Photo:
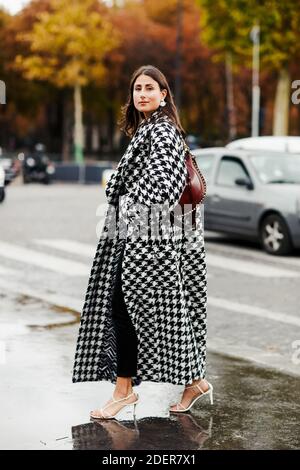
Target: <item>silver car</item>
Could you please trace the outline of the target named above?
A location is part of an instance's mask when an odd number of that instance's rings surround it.
[[[275,255],[285,255],[289,253],[295,248],[300,248],[300,154],[291,154],[276,152],[245,150],[234,150],[223,147],[197,149],[192,151],[196,158],[197,162],[207,181],[207,196],[205,201],[204,224],[205,229],[238,235],[248,239],[259,240],[266,252]]]

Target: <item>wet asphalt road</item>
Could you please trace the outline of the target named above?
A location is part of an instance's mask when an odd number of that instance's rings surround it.
[[[141,394],[135,423],[130,412],[122,414],[119,421],[90,421],[89,411],[103,404],[111,395],[114,386],[107,382],[71,384],[71,373],[79,317],[93,253],[97,242],[96,225],[99,219],[96,215],[96,207],[105,200],[102,188],[58,184],[48,187],[33,185],[8,187],[6,203],[0,206],[0,348],[1,394],[0,449],[7,449],[205,449],[299,449],[300,388],[297,343],[300,339],[299,294],[300,259],[298,252],[289,258],[273,259],[263,253],[254,245],[214,234],[206,234],[209,281],[208,338],[208,379],[214,386],[214,406],[210,405],[207,396],[200,400],[190,413],[169,415],[167,407],[181,397],[182,386],[146,382],[135,388]]]
[[[12,313],[19,326],[6,329],[7,352],[6,365],[2,367],[0,414],[1,449],[138,449],[190,450],[203,449],[299,449],[299,423],[300,415],[299,380],[276,372],[257,367],[242,360],[228,358],[212,353],[208,355],[208,367],[210,380],[214,386],[214,405],[210,405],[208,397],[203,397],[190,413],[169,415],[168,407],[180,397],[183,386],[146,382],[135,388],[141,400],[137,407],[135,422],[131,410],[122,414],[119,421],[94,421],[89,419],[89,411],[108,399],[113,389],[112,385],[107,382],[75,384],[70,383],[70,369],[76,329],[74,312],[62,311],[46,303],[23,296],[1,295],[1,301],[9,320]]]

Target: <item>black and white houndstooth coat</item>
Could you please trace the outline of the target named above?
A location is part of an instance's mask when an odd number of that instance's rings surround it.
[[[175,225],[168,238],[136,237],[130,236],[130,229],[121,238],[117,220],[125,220],[128,228],[133,204],[139,204],[150,211],[150,206],[165,204],[171,209],[179,207],[178,202],[185,186],[187,172],[184,160],[184,145],[181,135],[172,122],[159,108],[139,126],[126,151],[106,187],[106,197],[109,204],[105,217],[104,224],[92,266],[82,312],[76,348],[72,381],[77,382],[106,380],[115,383],[117,378],[116,340],[111,315],[111,299],[118,259],[123,246],[122,279],[122,288],[128,313],[136,330],[138,346],[137,376],[132,377],[132,385],[139,385],[142,380],[178,384],[187,384],[198,378],[204,378],[206,373],[206,331],[207,274],[200,205],[197,209],[196,227],[189,236]],[[117,213],[125,216],[116,215],[116,207],[123,208]]]

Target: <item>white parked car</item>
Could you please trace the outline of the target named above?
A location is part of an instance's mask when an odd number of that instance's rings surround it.
[[[209,148],[192,150],[197,162],[206,179],[207,185],[207,195],[205,200],[204,229],[236,235],[241,238],[259,241],[266,252],[273,255],[287,255],[294,249],[300,249],[300,154],[295,154],[250,150],[235,150],[222,147]]]
[[[258,150],[275,151],[287,153],[300,153],[300,137],[294,136],[262,136],[258,137],[253,137],[238,139],[227,144],[226,148],[237,150]]]

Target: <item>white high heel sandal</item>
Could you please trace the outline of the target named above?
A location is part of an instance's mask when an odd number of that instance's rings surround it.
[[[169,409],[170,412],[185,412],[191,409],[194,404],[201,398],[206,395],[209,395],[211,405],[213,405],[213,385],[208,382],[207,382],[209,386],[208,390],[204,392],[201,388],[199,384],[185,387],[188,388],[193,388],[197,387],[202,393],[193,399],[192,401],[187,408],[184,408],[182,404],[181,403],[177,403],[176,405],[176,409],[174,410]],[[181,409],[177,408],[181,406]]]
[[[134,406],[133,413],[134,418],[135,416],[135,412],[136,406],[139,401],[139,397],[138,393],[132,392],[127,397],[116,400],[115,400],[113,396],[112,397],[113,402],[107,404],[107,405],[100,409],[102,416],[94,415],[91,411],[90,416],[91,417],[95,419],[112,419],[116,417],[118,413],[119,413],[125,408],[129,406]],[[106,417],[104,411],[104,410],[113,403],[117,403],[123,401],[127,399],[134,394],[137,398],[135,402],[133,402],[126,404],[118,411],[113,415],[110,415],[106,413]]]

